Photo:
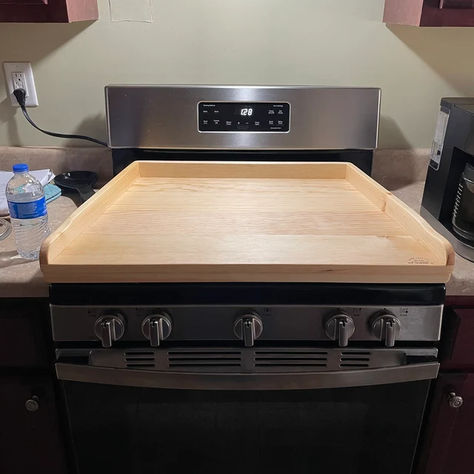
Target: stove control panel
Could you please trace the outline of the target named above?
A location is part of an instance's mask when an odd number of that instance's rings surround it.
[[[117,341],[122,343],[138,342],[157,347],[164,341],[172,343],[181,342],[227,342],[249,347],[265,342],[301,341],[306,342],[333,342],[335,346],[343,347],[350,346],[352,342],[372,341],[379,342],[381,346],[392,347],[399,341],[438,341],[440,336],[443,306],[390,306],[386,307],[366,306],[348,306],[336,307],[313,305],[282,305],[246,307],[237,305],[218,306],[202,305],[180,305],[162,307],[140,306],[121,306],[117,308],[95,306],[51,305],[51,312],[54,341],[100,341],[104,347],[109,347]]]
[[[290,104],[286,102],[273,103],[267,102],[200,102],[198,105],[198,128],[199,132],[278,132],[285,133],[290,131]]]

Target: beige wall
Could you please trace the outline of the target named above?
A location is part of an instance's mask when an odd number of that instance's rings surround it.
[[[431,142],[439,101],[442,96],[474,95],[474,28],[421,29],[408,27],[388,27],[381,22],[384,0],[153,0],[153,23],[111,22],[107,0],[99,0],[100,21],[66,25],[0,24],[0,61],[32,61],[40,106],[30,113],[43,127],[59,131],[80,132],[104,138],[104,114],[103,85],[110,83],[306,84],[358,86],[380,86],[383,90],[380,147],[428,147]],[[81,145],[44,136],[27,125],[18,110],[13,108],[6,99],[3,74],[0,76],[0,145]]]

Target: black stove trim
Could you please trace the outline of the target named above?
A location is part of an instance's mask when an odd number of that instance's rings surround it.
[[[113,174],[116,175],[135,160],[189,160],[194,161],[198,160],[207,161],[246,161],[311,162],[331,161],[336,162],[350,162],[354,164],[367,174],[371,176],[373,157],[373,150],[348,149],[342,150],[233,150],[226,149],[210,150],[180,149],[182,150],[125,148],[125,149],[112,149],[113,169]]]
[[[58,305],[136,305],[215,304],[226,305],[230,304],[243,305],[336,305],[399,305],[439,305],[444,304],[446,289],[444,284],[335,284],[313,283],[159,283],[118,283],[114,284],[50,284],[50,303]]]

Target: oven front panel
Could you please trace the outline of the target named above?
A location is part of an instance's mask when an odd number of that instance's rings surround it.
[[[366,387],[312,390],[278,391],[211,391],[155,389],[72,382],[62,382],[67,404],[78,474],[91,474],[109,472],[116,474],[175,473],[229,474],[256,473],[289,474],[327,473],[336,474],[410,474],[430,381],[404,383]]]

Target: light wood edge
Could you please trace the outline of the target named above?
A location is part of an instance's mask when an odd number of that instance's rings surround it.
[[[140,177],[203,178],[258,178],[293,179],[346,179],[346,164],[337,162],[267,162],[225,161],[151,161],[138,161],[140,168]]]
[[[139,176],[140,168],[138,163],[134,162],[110,181],[98,191],[67,218],[58,229],[53,232],[43,243],[40,252],[40,265],[42,269],[53,261],[64,249],[70,242],[76,238],[92,223],[95,216],[102,211],[126,189],[135,178]]]
[[[125,281],[131,283],[210,282],[269,282],[352,283],[440,283],[445,279],[449,279],[449,270],[443,266],[417,266],[415,273],[412,267],[407,265],[370,265],[362,267],[358,265],[322,265],[315,267],[311,265],[258,265],[244,264],[238,265],[230,264],[228,265],[129,265],[124,266],[108,265],[100,266],[99,272],[94,272],[94,267],[89,265],[74,265],[71,273],[71,265],[54,265],[45,268],[45,277],[48,282],[79,283],[119,283]]]
[[[437,259],[436,263],[446,266],[451,275],[454,266],[455,258],[455,252],[450,242],[434,230],[423,218],[407,205],[364,173],[354,165],[350,163],[346,163],[347,167],[347,172],[346,177],[350,183],[370,200],[375,205],[393,219],[411,235],[430,249]]]

